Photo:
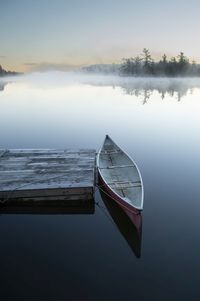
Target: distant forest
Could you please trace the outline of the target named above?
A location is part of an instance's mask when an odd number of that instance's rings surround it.
[[[7,76],[11,76],[20,74],[18,72],[8,71],[4,70],[0,64],[0,77]]]
[[[159,62],[155,62],[151,56],[150,51],[145,47],[141,56],[137,56],[133,58],[124,58],[120,67],[120,74],[128,76],[165,76],[169,77],[182,76],[200,76],[200,65],[195,63],[195,61],[190,62],[188,56],[187,58],[182,51],[177,57],[173,57],[168,59],[165,53]]]

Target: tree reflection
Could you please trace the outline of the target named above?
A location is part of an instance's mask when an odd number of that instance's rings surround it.
[[[5,87],[7,84],[6,82],[1,82],[0,80],[0,91],[3,91]]]
[[[121,83],[120,88],[121,86],[121,88],[125,94],[131,95],[142,98],[142,103],[145,104],[149,101],[153,93],[153,92],[157,92],[160,96],[160,97],[163,101],[167,96],[169,96],[178,100],[176,101],[181,101],[182,97],[188,94],[188,93],[192,94],[194,89],[193,85],[191,83],[187,83],[184,79],[184,81],[174,80],[173,79],[169,81],[167,80],[156,81],[158,80],[145,81],[141,80],[142,81],[135,81],[127,83]]]
[[[145,104],[151,100],[152,100],[155,93],[158,93],[161,99],[163,100],[167,97],[170,97],[178,101],[182,101],[180,100],[189,93],[192,94],[195,88],[200,88],[200,79],[196,78],[151,78],[135,78],[123,77],[125,78],[119,77],[113,77],[105,76],[100,78],[97,76],[92,77],[88,78],[87,77],[83,80],[80,81],[85,84],[89,84],[94,86],[111,87],[114,89],[119,88],[125,94],[137,97],[138,99],[142,100],[142,103]]]

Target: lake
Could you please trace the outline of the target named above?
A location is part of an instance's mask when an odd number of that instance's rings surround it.
[[[108,300],[199,300],[200,248],[199,232],[200,224],[200,137],[200,79],[122,78],[116,76],[84,75],[60,72],[36,73],[14,78],[4,78],[0,83],[0,148],[100,148],[107,133],[135,160],[140,170],[144,184],[144,203],[142,235],[137,242],[140,256],[136,254],[120,231],[97,190],[95,200],[95,213],[88,215],[21,215],[0,214],[0,235],[1,239],[0,256],[0,296],[2,300],[93,300],[97,301]],[[127,227],[129,232],[131,225],[121,225],[122,230]]]

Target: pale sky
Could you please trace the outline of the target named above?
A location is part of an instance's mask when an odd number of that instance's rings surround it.
[[[200,20],[199,16],[200,10],[200,0],[170,0],[166,1],[160,0],[59,0],[0,0],[0,64],[6,69],[20,71],[26,71],[34,69],[50,67],[67,69],[74,65],[79,66],[97,63],[107,63],[120,62],[122,58],[141,54],[143,47],[148,48],[155,59],[159,59],[164,52],[169,56],[176,56],[181,50],[192,60],[200,61],[200,42],[199,38]]]

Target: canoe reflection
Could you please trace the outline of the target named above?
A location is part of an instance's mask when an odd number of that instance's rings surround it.
[[[142,215],[140,214],[137,215],[133,214],[128,216],[118,204],[106,194],[102,191],[100,189],[100,194],[103,201],[108,211],[119,230],[122,235],[126,240],[133,252],[137,258],[140,258],[141,254],[142,229]]]

